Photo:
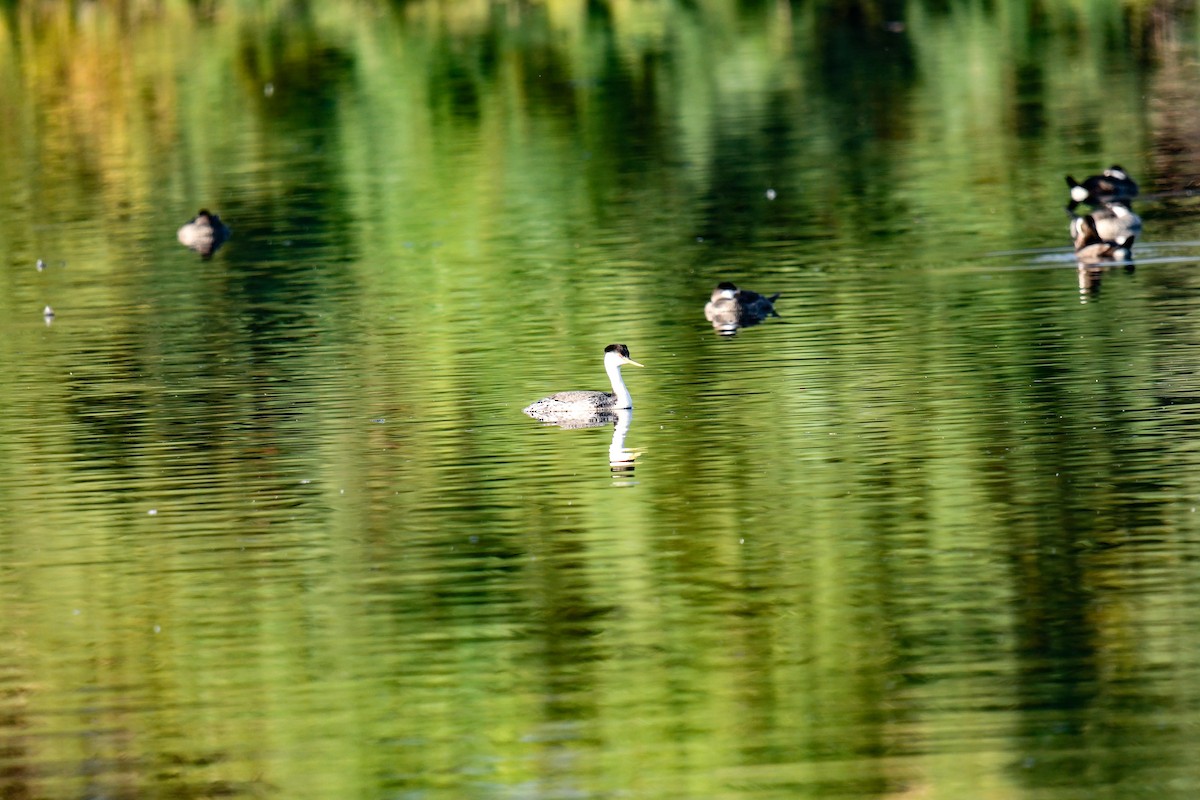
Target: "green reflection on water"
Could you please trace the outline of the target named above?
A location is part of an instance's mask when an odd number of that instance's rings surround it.
[[[1151,255],[1199,237],[1191,213],[1195,24],[1139,5],[745,3],[303,4],[10,4],[0,21],[0,162],[4,411],[0,419],[0,599],[5,609],[0,657],[0,785],[9,796],[781,797],[1195,795],[1196,617],[1189,546],[1195,537],[1195,282],[1187,261],[1104,276],[1103,292],[1080,297],[1066,242],[1062,177],[1120,161],[1142,180]],[[603,387],[598,352],[622,340],[648,368],[629,380],[639,404],[627,443],[640,453],[632,473],[610,473],[611,429],[542,430],[518,410],[549,390]],[[781,316],[729,340],[715,337],[700,312],[711,285],[724,277],[782,297]],[[208,261],[177,246],[173,231],[203,205],[221,212],[235,236]],[[1062,255],[984,256],[1023,248],[1063,248]]]

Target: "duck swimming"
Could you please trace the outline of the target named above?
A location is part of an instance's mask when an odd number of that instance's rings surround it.
[[[1140,234],[1142,230],[1142,219],[1124,203],[1115,202],[1101,206],[1087,216],[1073,216],[1070,225],[1070,231],[1073,238],[1078,238],[1078,229],[1083,219],[1090,219],[1100,239],[1107,241],[1121,243]]]
[[[779,316],[772,303],[780,297],[779,292],[769,298],[752,291],[741,289],[731,282],[721,282],[713,289],[710,300],[705,304],[705,316],[718,332],[726,334],[736,333],[737,328],[756,324],[771,316]]]
[[[204,256],[209,256],[214,252],[229,238],[231,231],[220,219],[218,215],[210,213],[207,209],[202,208],[194,218],[178,229],[177,236],[180,243]]]
[[[596,391],[571,391],[561,392],[539,400],[522,410],[526,415],[545,421],[557,421],[569,417],[593,417],[599,414],[633,407],[632,398],[622,378],[621,367],[626,364],[645,366],[631,359],[628,347],[624,344],[610,344],[604,350],[604,365],[613,389],[612,393]]]
[[[1072,213],[1078,204],[1083,203],[1096,207],[1106,204],[1118,202],[1127,204],[1140,193],[1138,186],[1119,165],[1113,165],[1101,174],[1089,176],[1081,183],[1077,182],[1069,175],[1065,178],[1070,191],[1071,202],[1066,208]]]
[[[1100,233],[1093,215],[1075,217],[1070,227],[1074,240],[1076,257],[1081,265],[1092,265],[1100,263],[1116,261],[1126,261],[1130,259],[1135,236],[1131,235],[1123,236],[1115,240],[1105,238]]]

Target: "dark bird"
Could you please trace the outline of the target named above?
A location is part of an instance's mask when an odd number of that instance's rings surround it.
[[[1139,192],[1138,186],[1119,165],[1114,165],[1097,175],[1088,176],[1081,184],[1068,174],[1066,181],[1070,191],[1071,200],[1066,209],[1071,212],[1081,203],[1096,207],[1111,203],[1123,203],[1127,205]]]

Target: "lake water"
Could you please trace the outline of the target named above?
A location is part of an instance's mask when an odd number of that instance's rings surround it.
[[[0,795],[13,798],[814,798],[1193,799],[1200,790],[1194,735],[1200,718],[1200,282],[1200,66],[1195,17],[1113,2],[840,4],[767,2],[217,3],[12,3],[0,18],[0,352],[8,375],[0,394]],[[1135,265],[1080,272],[1068,246],[1065,173],[1081,178],[1115,162],[1142,184]],[[619,341],[646,367],[624,369],[636,407],[617,427],[548,427],[520,413],[530,401],[562,389],[607,389],[601,353]],[[703,315],[710,290],[723,279],[778,298],[778,317],[721,337]],[[204,206],[220,214],[234,235],[207,259],[179,245],[175,230]]]

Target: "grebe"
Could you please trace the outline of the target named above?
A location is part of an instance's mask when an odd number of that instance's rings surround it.
[[[621,376],[620,367],[625,364],[644,366],[630,358],[628,346],[621,344],[610,344],[605,349],[604,364],[613,388],[613,393],[594,391],[573,391],[561,392],[534,402],[523,410],[527,415],[546,421],[552,421],[567,417],[591,417],[600,412],[610,412],[619,409],[629,409],[633,407],[632,398]]]
[[[710,300],[705,304],[705,316],[718,332],[728,334],[736,333],[737,328],[756,324],[771,316],[778,316],[773,304],[779,297],[779,292],[769,298],[749,290],[740,289],[732,282],[720,282],[712,292]]]
[[[194,218],[178,229],[177,236],[179,242],[185,246],[205,256],[209,256],[214,252],[229,238],[231,231],[220,219],[218,215],[212,214],[206,209],[202,208]]]
[[[1081,265],[1095,264],[1114,261],[1125,261],[1130,258],[1135,235],[1122,236],[1114,240],[1107,239],[1100,234],[1094,217],[1090,215],[1075,218],[1072,222],[1071,231],[1074,238],[1075,255]]]
[[[1071,213],[1078,204],[1083,203],[1096,207],[1110,203],[1118,202],[1127,203],[1139,194],[1138,186],[1119,165],[1113,165],[1101,174],[1089,176],[1082,183],[1076,182],[1070,175],[1066,176],[1066,182],[1069,188],[1071,200],[1067,208]]]

